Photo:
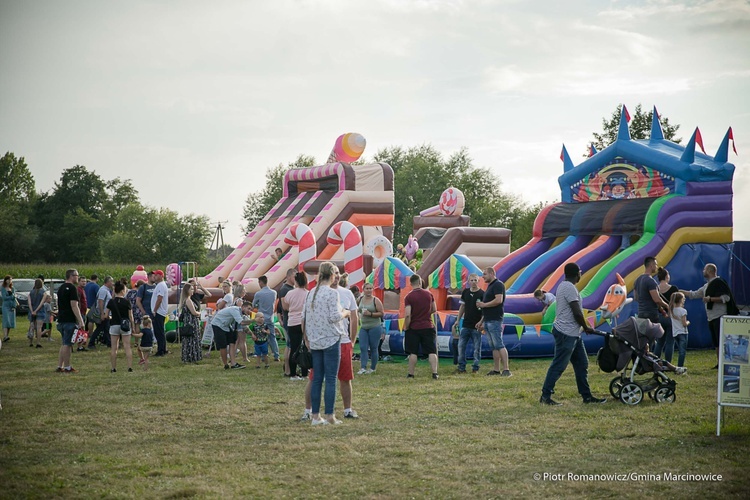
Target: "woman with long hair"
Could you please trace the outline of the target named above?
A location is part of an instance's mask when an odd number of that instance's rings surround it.
[[[122,338],[122,342],[126,357],[128,368],[128,372],[132,372],[132,355],[131,340],[133,320],[132,307],[130,303],[125,297],[126,287],[120,280],[114,283],[114,297],[105,305],[105,309],[111,311],[111,318],[109,331],[111,351],[110,355],[111,363],[111,372],[116,373],[116,364],[119,340]],[[126,331],[122,330],[123,320],[128,320],[130,324],[130,328]]]
[[[36,348],[43,348],[40,342],[44,323],[47,322],[47,316],[45,308],[45,304],[50,302],[50,297],[48,292],[44,289],[44,285],[42,279],[37,278],[34,283],[34,287],[29,294],[28,303],[29,301],[29,312],[30,328],[33,332],[33,336],[30,339],[30,347],[34,346],[34,338],[36,338]]]
[[[663,353],[666,361],[671,363],[673,357],[674,347],[674,341],[671,317],[667,310],[665,314],[659,316],[659,322],[664,330],[664,335],[657,340],[653,353],[658,357]],[[666,303],[669,303],[672,295],[678,291],[678,287],[670,284],[670,273],[663,267],[659,267],[657,271],[658,287],[658,291]]]
[[[365,282],[363,290],[364,294],[360,299],[358,307],[361,320],[359,335],[361,358],[360,356],[361,368],[359,374],[367,374],[375,372],[379,356],[378,349],[380,340],[384,338],[384,333],[382,325],[382,320],[384,313],[383,303],[378,298],[373,295],[373,284]],[[367,368],[368,359],[372,361],[370,369]]]
[[[348,333],[344,329],[344,319],[349,318],[350,312],[341,308],[338,293],[329,286],[336,268],[332,262],[324,262],[320,266],[315,289],[306,297],[303,319],[303,329],[304,341],[312,353],[313,367],[313,379],[311,387],[311,403],[312,425],[340,424],[341,420],[336,419],[334,410],[337,376],[339,370],[341,338]],[[325,381],[325,419],[320,418],[321,392]]]
[[[302,316],[308,292],[306,288],[308,283],[306,274],[303,272],[297,272],[294,277],[295,284],[295,288],[287,293],[282,299],[283,305],[288,312],[287,332],[289,337],[289,348],[290,352],[289,367],[290,380],[302,380],[308,376],[308,370],[304,368],[301,369],[301,375],[297,373],[297,364],[294,358],[294,354],[299,348],[302,342],[303,337],[302,328]]]
[[[191,298],[194,292],[194,285],[191,283],[185,283],[182,288],[179,303],[179,324],[191,328],[192,335],[181,335],[181,359],[183,363],[196,363],[202,359],[202,352],[199,333],[200,329],[200,310],[196,307],[194,302]]]
[[[15,294],[15,289],[13,286],[12,276],[6,275],[4,278],[0,292],[2,300],[2,313],[3,317],[2,322],[3,331],[4,335],[2,341],[6,342],[10,340],[9,335],[10,331],[16,327],[16,312],[17,300]]]

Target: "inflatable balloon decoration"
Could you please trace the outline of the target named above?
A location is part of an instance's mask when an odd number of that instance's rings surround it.
[[[408,262],[414,259],[416,253],[419,249],[419,245],[416,239],[410,234],[406,245],[404,249],[405,251],[405,256]]]
[[[602,312],[601,316],[604,320],[617,317],[621,312],[624,307],[633,301],[633,299],[627,297],[627,290],[625,282],[619,273],[616,273],[616,275],[618,282],[610,286],[605,295],[604,301],[599,308]]]
[[[366,140],[361,134],[355,133],[346,133],[338,137],[335,142],[333,149],[330,154],[327,163],[333,163],[337,162],[350,163],[357,161],[364,151],[366,144]]]
[[[147,281],[148,277],[143,265],[138,265],[135,270],[130,279],[132,287],[135,287],[139,280]]]
[[[373,259],[373,268],[378,268],[385,258],[393,255],[393,247],[390,241],[384,235],[378,235],[370,240],[367,244],[366,249],[368,254],[372,255]]]

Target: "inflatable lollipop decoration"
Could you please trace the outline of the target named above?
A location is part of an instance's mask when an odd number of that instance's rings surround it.
[[[132,285],[134,288],[139,280],[147,281],[148,277],[147,278],[147,273],[142,265],[138,265],[136,269],[132,275],[130,279]]]
[[[335,142],[334,147],[329,156],[327,163],[341,162],[346,163],[352,163],[359,159],[365,149],[366,141],[362,135],[357,133],[346,133],[338,137]]]
[[[175,286],[180,284],[182,280],[182,273],[180,265],[176,263],[170,263],[166,269],[166,275],[165,279],[169,287]]]
[[[407,243],[404,249],[405,250],[405,254],[407,261],[411,261],[415,256],[419,248],[418,241],[412,236],[414,235],[409,235]]]
[[[335,224],[328,233],[327,242],[332,245],[344,245],[344,270],[349,276],[349,286],[357,285],[362,290],[365,278],[363,267],[363,248],[361,236],[358,229],[351,223],[347,221],[342,221]]]
[[[462,215],[465,203],[464,195],[461,191],[454,187],[450,187],[441,194],[439,205],[441,214],[445,216],[457,216]]]

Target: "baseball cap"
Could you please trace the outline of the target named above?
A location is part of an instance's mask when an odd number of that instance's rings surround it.
[[[155,275],[159,275],[163,277],[164,277],[164,272],[161,270],[155,270],[151,273]]]

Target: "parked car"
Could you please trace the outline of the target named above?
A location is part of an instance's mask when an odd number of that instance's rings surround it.
[[[33,289],[35,281],[34,279],[13,279],[13,285],[16,291],[16,295],[19,305],[16,311],[17,315],[25,314],[29,314],[29,301],[28,297],[29,293]]]

